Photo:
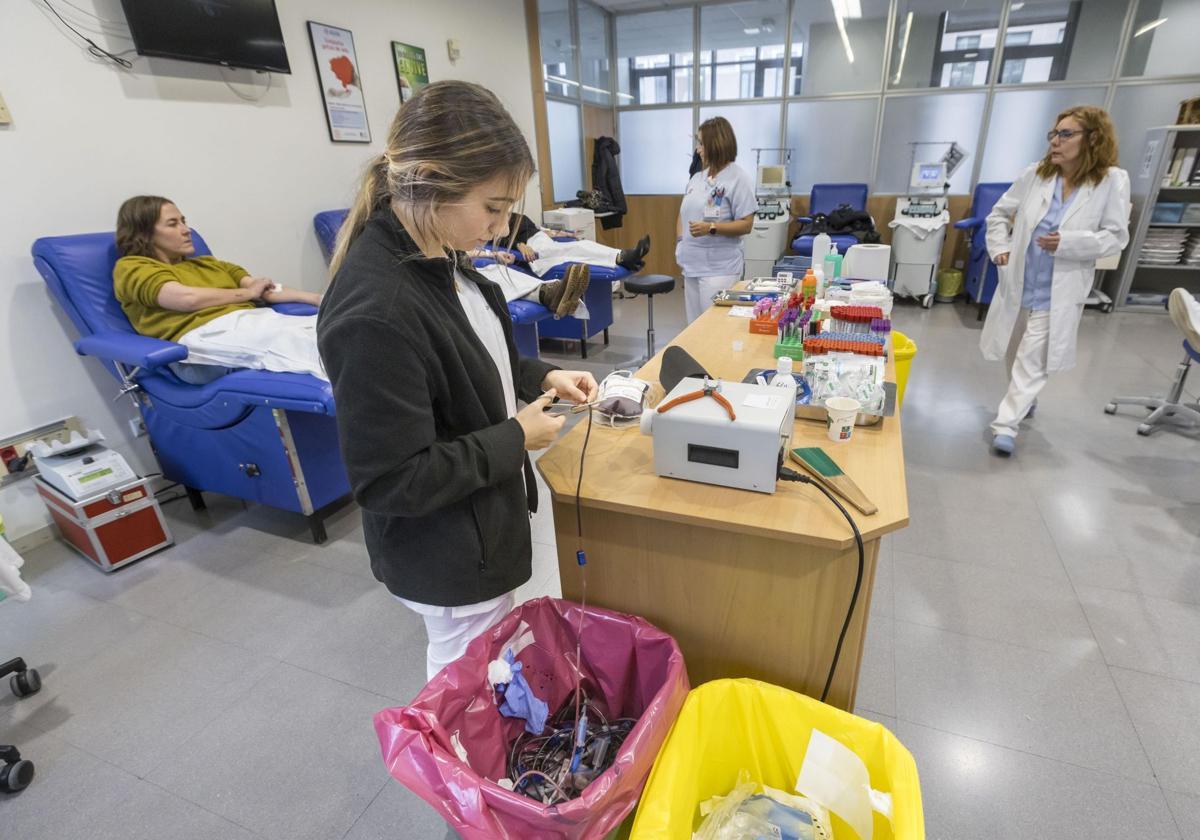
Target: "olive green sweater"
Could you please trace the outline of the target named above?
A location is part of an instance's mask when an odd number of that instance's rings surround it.
[[[158,304],[158,296],[164,285],[172,281],[194,287],[230,289],[240,289],[239,281],[249,273],[240,266],[208,256],[189,258],[175,264],[169,264],[150,257],[127,256],[118,260],[113,270],[114,292],[135,330],[142,335],[174,341],[194,329],[232,311],[256,308],[252,302],[234,303],[209,307],[193,312],[185,312],[166,309]]]

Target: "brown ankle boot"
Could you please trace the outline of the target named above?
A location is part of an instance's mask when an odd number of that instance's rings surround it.
[[[555,319],[571,315],[575,312],[583,295],[587,290],[590,280],[590,271],[588,265],[578,264],[569,264],[563,279],[544,283],[539,291],[539,301],[554,313]]]

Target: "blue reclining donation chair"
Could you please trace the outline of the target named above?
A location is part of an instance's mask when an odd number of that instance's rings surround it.
[[[608,328],[613,323],[612,302],[612,282],[621,280],[630,275],[629,269],[619,266],[613,268],[589,266],[591,282],[583,297],[590,317],[586,320],[568,316],[552,320],[550,311],[540,304],[526,300],[510,301],[508,306],[514,329],[514,339],[520,355],[537,358],[539,338],[544,337],[580,341],[582,358],[587,358],[587,339],[603,330],[604,342],[608,343]],[[348,210],[341,209],[320,212],[314,216],[314,228],[327,262],[330,260],[338,232],[346,217]],[[564,276],[569,262],[551,268],[542,276],[542,280],[560,279]],[[476,266],[491,262],[486,258],[476,258]],[[520,252],[510,251],[519,262],[523,259]]]
[[[982,318],[983,309],[992,300],[998,281],[997,269],[988,256],[986,241],[986,218],[993,208],[996,202],[1012,185],[1007,182],[988,182],[977,184],[974,192],[970,216],[954,223],[954,227],[961,230],[971,231],[965,285],[965,289],[970,299],[979,305],[978,318]]]
[[[540,304],[525,299],[509,302],[508,307],[513,326],[513,336],[518,352],[522,356],[534,358],[538,357],[538,322],[550,317],[550,311]],[[337,235],[348,214],[347,208],[319,212],[314,216],[313,223],[317,237],[327,263],[331,258],[336,242]],[[476,260],[477,265],[487,260]]]
[[[325,541],[324,515],[349,496],[350,486],[340,455],[330,383],[306,374],[237,370],[204,385],[186,384],[168,366],[185,359],[189,350],[179,343],[143,336],[135,332],[114,296],[112,274],[118,256],[113,232],[39,238],[32,247],[33,263],[82,336],[73,344],[80,355],[97,357],[137,404],[165,479],[184,485],[194,508],[203,508],[202,491],[212,491],[306,515],[315,542]],[[280,304],[273,308],[288,314],[313,314],[316,309],[304,304]],[[192,230],[197,256],[211,253],[201,236]]]
[[[810,204],[807,216],[796,218],[802,225],[812,222],[812,217],[818,214],[829,214],[845,203],[855,210],[866,211],[868,188],[865,183],[815,183],[810,192]],[[840,254],[844,255],[849,248],[859,242],[858,238],[851,234],[829,234],[832,243]],[[811,257],[813,235],[800,235],[793,240],[792,247],[796,254]]]

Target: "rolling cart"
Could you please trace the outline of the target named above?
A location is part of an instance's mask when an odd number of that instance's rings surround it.
[[[30,596],[29,586],[21,580],[18,571],[22,564],[21,558],[8,544],[4,537],[3,520],[0,518],[0,605],[9,600],[27,601]],[[33,762],[22,758],[16,746],[0,742],[0,793],[16,793],[28,786],[33,779],[35,770]],[[41,689],[41,678],[36,670],[28,667],[22,658],[18,657],[0,664],[0,677],[10,676],[9,684],[14,695],[21,699],[36,693]]]

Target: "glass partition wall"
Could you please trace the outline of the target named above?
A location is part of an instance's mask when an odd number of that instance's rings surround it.
[[[969,193],[977,181],[1008,181],[1045,152],[1045,134],[1059,111],[1076,103],[1108,107],[1121,137],[1121,164],[1128,169],[1139,156],[1147,127],[1173,123],[1181,99],[1200,96],[1200,53],[1184,42],[1200,21],[1199,0],[748,0],[667,5],[637,0],[538,0],[546,100],[575,108],[555,108],[550,132],[555,199],[569,198],[584,180],[580,105],[608,107],[615,111],[624,189],[627,194],[679,194],[686,182],[694,133],[700,121],[719,113],[731,120],[739,139],[739,164],[751,171],[756,147],[789,147],[792,151],[791,180],[798,195],[822,181],[862,181],[877,193],[902,193],[907,187],[913,142],[956,141],[970,156],[951,181],[954,193]],[[568,173],[559,178],[557,160],[567,158]]]

